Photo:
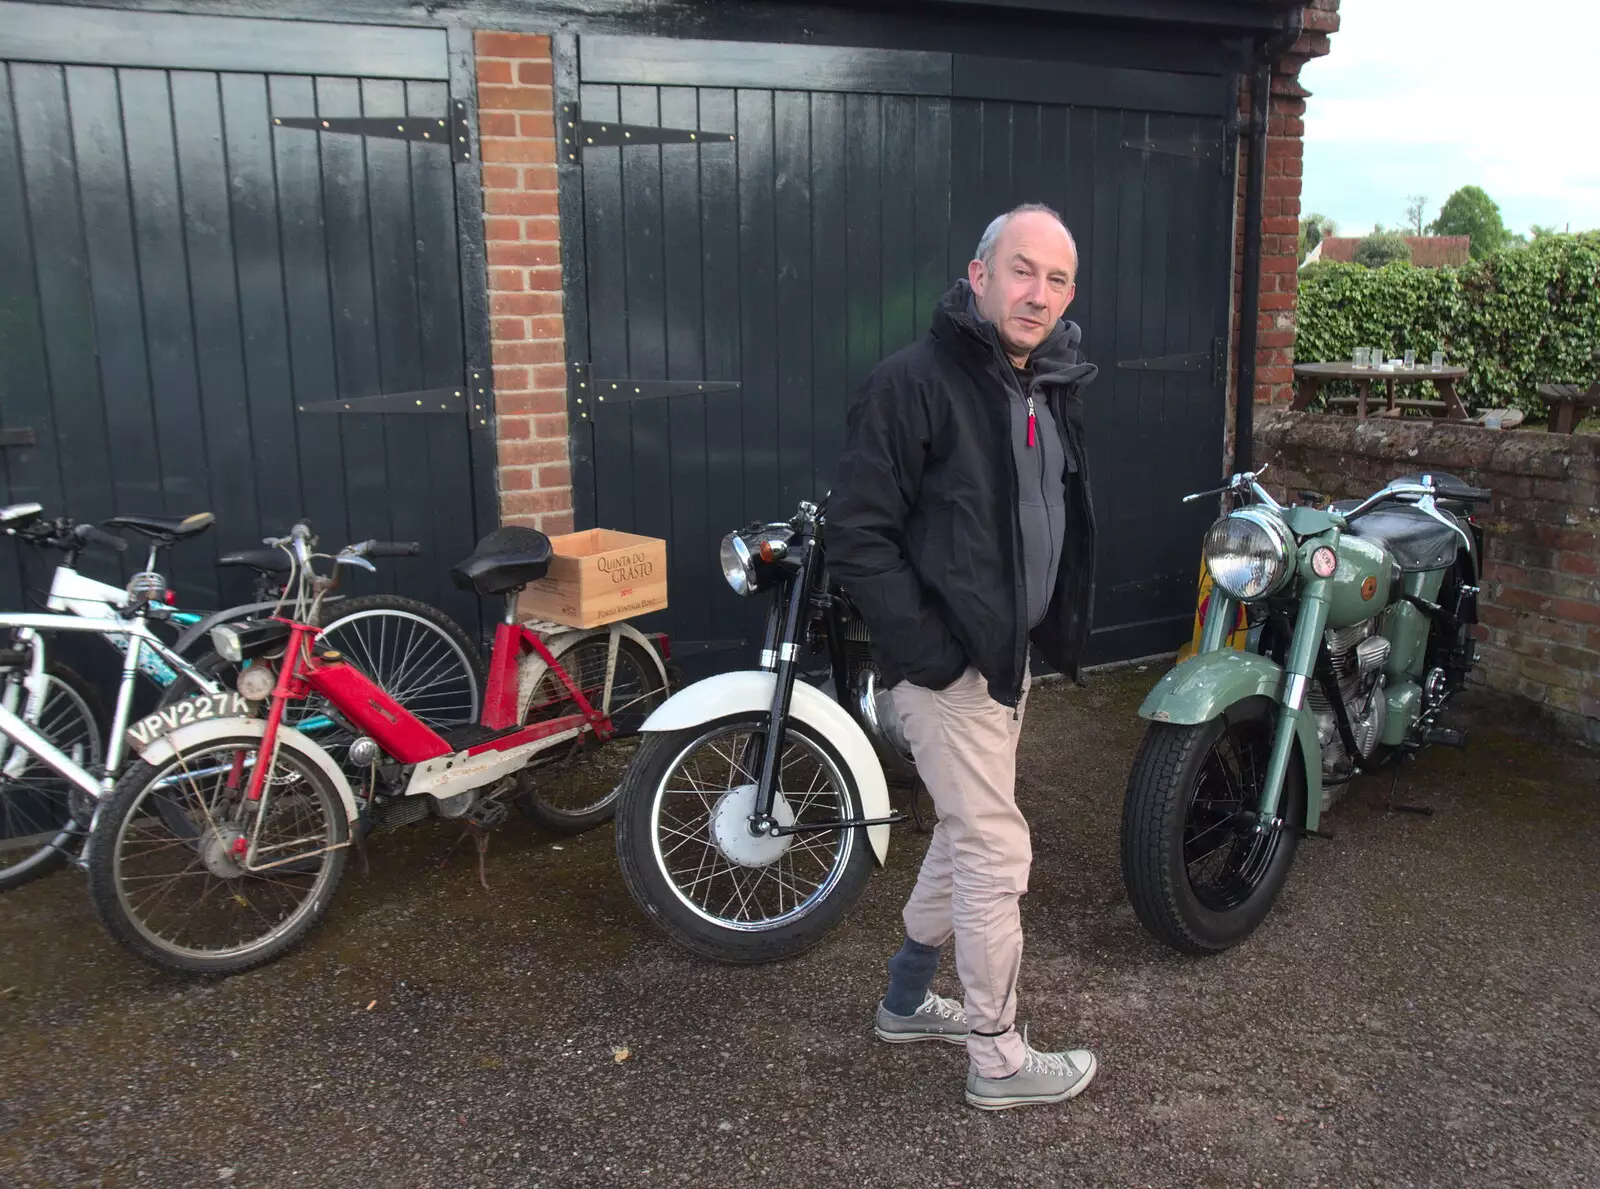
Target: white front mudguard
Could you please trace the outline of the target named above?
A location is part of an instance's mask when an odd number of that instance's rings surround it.
[[[887,786],[878,757],[863,730],[839,704],[803,681],[795,681],[789,714],[821,734],[837,751],[850,770],[861,798],[863,816],[872,820],[892,815]],[[739,671],[718,675],[690,685],[665,701],[642,725],[643,732],[665,732],[689,729],[729,716],[770,711],[776,685],[776,673],[757,671]],[[891,827],[880,825],[866,828],[870,844],[879,866],[886,860]]]
[[[168,762],[178,753],[201,747],[220,739],[245,737],[262,738],[265,732],[266,720],[253,718],[224,718],[204,721],[185,726],[159,737],[140,752],[141,759],[157,767]],[[293,728],[281,725],[278,732],[279,747],[291,750],[323,772],[334,785],[343,803],[348,821],[354,824],[358,815],[357,804],[347,778],[324,749]]]

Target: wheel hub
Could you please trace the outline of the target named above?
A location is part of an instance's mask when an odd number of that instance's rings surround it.
[[[764,867],[776,861],[789,849],[793,839],[792,835],[753,834],[749,823],[756,811],[757,788],[756,784],[747,784],[728,790],[719,798],[711,814],[708,829],[712,842],[729,862],[746,867]],[[781,792],[776,792],[770,817],[780,826],[791,826],[795,820],[793,812]]]
[[[245,873],[239,861],[243,856],[235,852],[237,843],[243,840],[243,834],[234,826],[224,825],[206,828],[199,841],[199,856],[208,870],[218,878],[233,879],[242,877]]]

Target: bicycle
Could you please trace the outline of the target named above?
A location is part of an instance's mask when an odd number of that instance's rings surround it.
[[[233,974],[275,959],[302,941],[325,913],[342,877],[350,846],[365,829],[391,827],[431,816],[462,822],[479,851],[479,879],[489,830],[501,822],[528,768],[562,761],[592,737],[603,744],[618,734],[614,715],[591,701],[546,643],[546,625],[518,623],[515,595],[549,569],[550,541],[535,530],[505,526],[482,540],[474,554],[451,571],[457,585],[485,597],[506,596],[506,613],[496,630],[482,715],[476,724],[436,733],[337,651],[321,647],[315,623],[321,600],[336,586],[340,567],[371,566],[360,545],[331,556],[314,553],[302,525],[277,544],[294,558],[292,614],[218,627],[211,633],[219,654],[242,667],[237,690],[187,698],[173,715],[152,715],[131,728],[141,751],[96,813],[86,851],[91,899],[108,932],[135,955],[163,968],[208,975]],[[361,798],[323,747],[285,722],[290,706],[314,694],[360,731],[348,755],[365,770]],[[526,718],[520,679],[530,657],[559,685],[573,712]],[[196,829],[192,836],[175,836],[158,808],[163,800],[178,803]],[[664,668],[661,685],[614,712],[637,712],[664,695]],[[331,577],[314,573],[317,558],[333,562]],[[71,761],[53,756],[50,766],[70,775]],[[248,712],[250,703],[266,707],[264,718]]]
[[[281,600],[289,563],[281,550],[267,548],[224,554],[218,565],[254,570],[255,602],[207,614],[180,609],[158,565],[161,550],[201,534],[215,522],[209,512],[176,518],[120,514],[102,525],[131,530],[150,538],[145,568],[124,589],[78,573],[78,557],[89,544],[125,551],[126,541],[97,527],[65,518],[45,519],[38,503],[0,508],[0,528],[23,543],[66,553],[52,574],[46,608],[101,623],[117,623],[124,607],[141,600],[154,609],[146,618],[181,628],[171,650],[188,658],[202,680],[192,680],[148,646],[138,650],[135,672],[161,691],[158,711],[193,693],[225,688],[234,676],[220,659],[194,650],[214,626],[273,609]],[[483,664],[475,644],[451,617],[425,604],[396,595],[334,596],[324,637],[363,659],[379,684],[437,728],[476,719],[483,689]],[[68,666],[46,656],[45,642],[30,634],[0,652],[0,701],[88,769],[114,775],[121,765],[122,747],[108,747],[105,715],[93,687]],[[0,764],[0,893],[43,875],[71,857],[75,835],[70,794],[60,780],[28,767],[24,751],[11,748]],[[299,716],[298,727],[322,735],[337,752],[344,727],[312,705]],[[119,688],[117,718],[110,737],[119,739],[131,712],[134,685],[125,679]],[[375,556],[416,556],[417,544],[368,542]],[[127,634],[110,630],[99,634],[120,653],[127,653]]]
[[[162,600],[149,571],[136,575],[125,590],[97,583],[75,572],[76,556],[91,542],[121,551],[127,543],[91,525],[37,521],[41,508],[34,504],[0,508],[0,525],[8,534],[21,535],[67,550],[69,564],[57,568],[47,613],[0,613],[0,631],[10,629],[12,642],[0,652],[0,879],[0,892],[22,885],[64,862],[87,829],[95,805],[110,792],[126,746],[123,734],[130,715],[136,679],[140,673],[169,672],[211,692],[221,688],[151,630],[151,622],[169,621],[176,612]],[[122,655],[121,677],[109,732],[92,687],[67,666],[50,659],[45,633],[86,632],[106,638]]]

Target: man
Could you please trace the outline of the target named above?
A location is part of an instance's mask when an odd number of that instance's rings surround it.
[[[1066,1100],[1085,1089],[1097,1070],[1088,1051],[1040,1052],[1015,1030],[1016,992],[1023,942],[1018,904],[1032,863],[1028,827],[1015,802],[1015,753],[1028,686],[1028,641],[1058,670],[1076,676],[1089,619],[1094,531],[1084,460],[1081,389],[1098,371],[1080,357],[1078,326],[1061,319],[1074,295],[1078,253],[1069,231],[1050,208],[1030,203],[993,220],[967,273],[940,301],[928,336],[878,364],[852,407],[847,441],[828,514],[829,565],[861,611],[939,820],[904,915],[905,944],[889,961],[890,986],[877,1011],[875,1031],[884,1041],[964,1041],[969,1055],[966,1101],[984,1110]],[[952,937],[965,1008],[929,991],[941,948]]]

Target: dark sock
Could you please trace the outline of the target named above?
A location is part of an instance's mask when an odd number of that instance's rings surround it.
[[[907,1016],[914,1015],[925,999],[938,965],[940,948],[923,944],[906,937],[900,950],[890,958],[887,964],[890,976],[889,986],[883,1000],[885,1008],[896,1015]]]

